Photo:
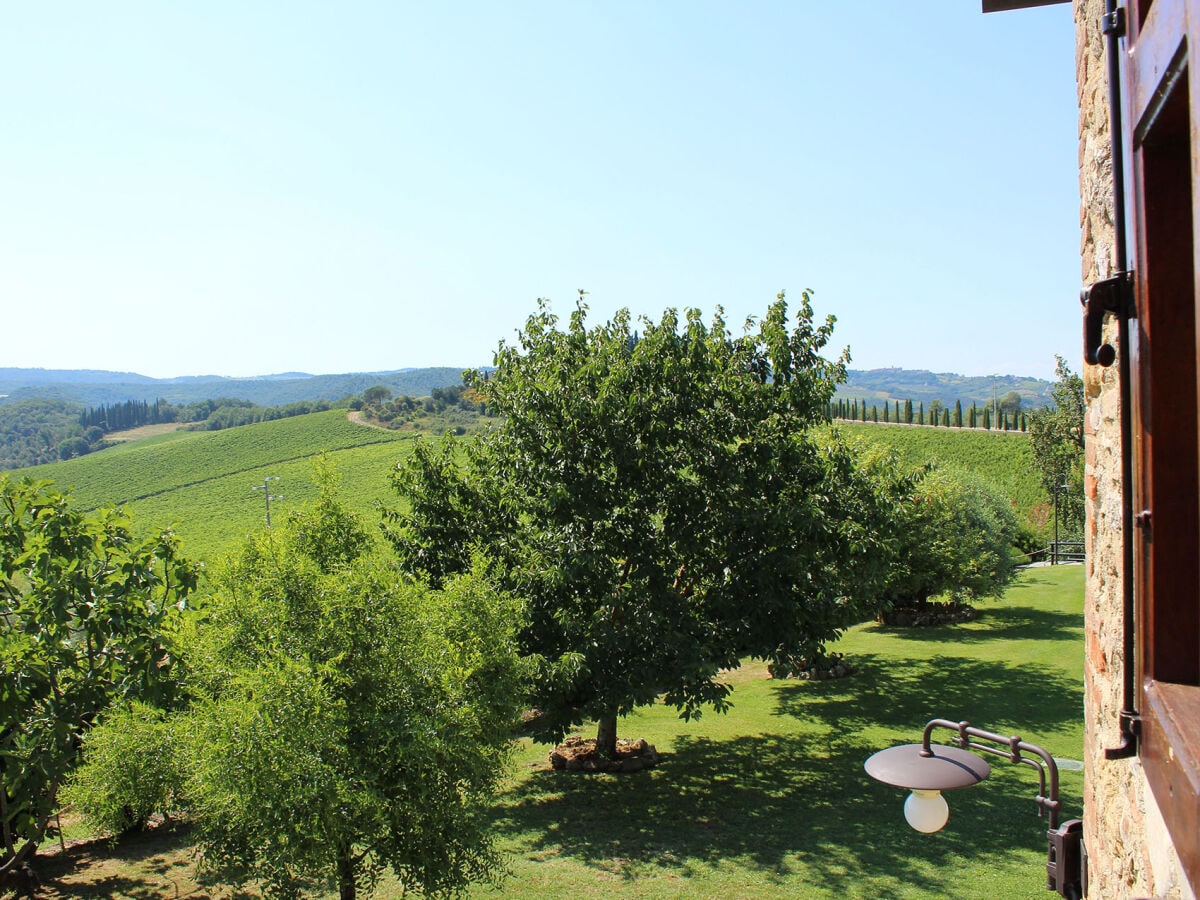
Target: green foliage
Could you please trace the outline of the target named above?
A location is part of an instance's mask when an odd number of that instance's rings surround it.
[[[1061,357],[1056,357],[1056,373],[1058,377],[1052,389],[1055,406],[1036,409],[1030,417],[1029,432],[1035,464],[1046,492],[1051,494],[1065,484],[1067,490],[1060,492],[1060,514],[1064,515],[1068,531],[1082,533],[1084,510],[1083,485],[1084,453],[1084,418],[1086,407],[1082,379],[1072,372]]]
[[[184,779],[180,746],[170,728],[164,710],[136,701],[110,710],[84,738],[82,752],[83,764],[73,772],[61,795],[62,805],[71,805],[82,814],[84,821],[94,832],[117,836],[129,830],[143,828],[155,812],[170,816],[182,806],[178,790]]]
[[[952,473],[969,473],[982,479],[1001,493],[1021,518],[1027,518],[1044,504],[1047,498],[1041,486],[1034,464],[1031,443],[1026,435],[990,433],[969,430],[957,431],[927,428],[878,428],[839,423],[839,430],[858,441],[892,449],[906,468],[917,468],[933,461],[939,470]]]
[[[283,527],[254,535],[215,580],[215,589],[192,633],[188,657],[195,704],[183,721],[187,794],[207,869],[227,881],[260,880],[271,896],[293,897],[310,884],[334,884],[345,899],[390,867],[408,888],[433,896],[456,893],[469,882],[490,879],[499,869],[480,815],[505,773],[509,741],[521,708],[524,668],[515,651],[516,607],[476,570],[446,581],[441,591],[408,582],[390,563],[369,552],[367,532],[338,502],[326,473],[317,504],[288,517]]]
[[[1010,391],[998,400],[999,409],[1011,419],[1021,410],[1023,399],[1020,394],[1015,391]]]
[[[873,609],[877,527],[884,514],[871,484],[836,435],[820,447],[809,429],[822,420],[845,363],[819,356],[832,333],[832,320],[816,325],[806,293],[793,325],[782,295],[742,337],[732,338],[720,316],[708,327],[697,311],[667,311],[658,322],[644,320],[635,339],[628,312],[589,329],[582,300],[563,331],[545,305],[527,321],[516,346],[500,345],[493,374],[472,383],[501,418],[497,427],[467,443],[460,460],[450,448],[419,447],[395,481],[410,509],[390,517],[390,535],[404,568],[436,581],[467,567],[473,546],[483,547],[513,593],[528,601],[529,619],[521,645],[540,665],[533,703],[542,713],[538,734],[555,739],[583,720],[600,720],[603,745],[615,738],[615,718],[662,696],[689,718],[708,706],[724,710],[729,687],[716,674],[751,654],[785,666],[798,656],[811,655]]]
[[[385,385],[375,385],[365,390],[362,395],[364,402],[369,405],[374,406],[379,406],[391,399],[393,395],[391,389]]]
[[[125,514],[106,508],[88,516],[77,511],[47,482],[14,482],[0,475],[0,816],[3,844],[0,873],[24,860],[42,839],[62,781],[78,763],[80,741],[98,719],[114,702],[141,698],[164,703],[173,688],[174,660],[165,634],[196,582],[196,570],[178,554],[177,539],[168,531],[145,543],[133,540]]]
[[[145,401],[128,401],[118,404],[103,404],[85,409],[79,416],[79,424],[84,427],[98,427],[103,432],[108,432],[136,428],[144,425],[174,422],[179,419],[179,411],[164,400],[157,399],[152,403]]]
[[[78,422],[78,407],[60,400],[29,399],[9,402],[0,402],[0,470],[19,468],[81,456],[104,445],[98,437],[90,442],[85,436],[84,427]]]
[[[930,598],[947,592],[956,601],[999,595],[1015,574],[1010,551],[1018,534],[1018,522],[1008,501],[981,479],[965,473],[950,473],[933,469],[926,472],[910,490],[909,481],[889,472],[885,481],[899,484],[902,489],[890,491],[897,501],[896,518],[888,536],[893,558],[884,592],[890,606],[924,606]]]
[[[927,402],[953,397],[990,404],[994,392],[1012,392],[1025,404],[1036,407],[1050,400],[1050,382],[1041,379],[1009,375],[991,376],[967,376],[916,369],[886,368],[870,370],[847,369],[847,381],[838,388],[838,396],[854,396],[875,399],[911,398],[915,404],[919,399]]]

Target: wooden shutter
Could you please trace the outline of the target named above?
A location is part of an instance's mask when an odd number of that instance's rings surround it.
[[[1200,217],[1200,0],[1133,0],[1129,6],[1123,70],[1124,143],[1129,165],[1126,185],[1137,287],[1137,323],[1130,353],[1133,368],[1137,530],[1135,551],[1141,726],[1140,752],[1148,779],[1192,885],[1200,885],[1200,653],[1200,420],[1197,358],[1200,354],[1197,277],[1199,271],[1195,223]]]

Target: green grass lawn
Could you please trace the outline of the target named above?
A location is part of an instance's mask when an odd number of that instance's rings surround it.
[[[470,895],[478,898],[633,897],[656,898],[1044,898],[1045,822],[1036,816],[1034,771],[993,757],[993,776],[977,788],[949,793],[950,821],[935,836],[911,832],[902,816],[903,791],[874,782],[862,770],[868,755],[893,744],[915,742],[929,718],[969,719],[973,724],[1040,744],[1059,757],[1079,760],[1082,753],[1082,636],[1083,566],[1027,569],[1001,600],[985,602],[975,623],[914,631],[867,623],[852,630],[834,647],[859,667],[856,675],[832,682],[771,681],[759,663],[732,673],[734,709],[685,723],[670,708],[650,707],[621,722],[622,736],[647,738],[665,755],[659,768],[630,776],[556,774],[545,764],[549,746],[520,743],[510,784],[493,811],[493,833],[508,857],[511,874],[498,888],[479,886]],[[80,849],[42,872],[46,897],[231,898],[257,895],[195,884],[185,832],[161,833]],[[1082,773],[1063,771],[1064,820],[1081,814]],[[398,885],[384,881],[376,896],[395,900],[403,895]]]
[[[958,719],[1040,744],[1056,756],[1079,760],[1082,753],[1082,566],[1027,570],[1002,600],[982,604],[977,622],[942,628],[910,630],[868,624],[852,630],[836,647],[860,668],[852,677],[830,682],[777,682],[754,664],[735,674],[734,710],[685,724],[670,709],[650,708],[620,723],[625,737],[646,737],[666,755],[659,769],[633,776],[577,776],[545,771],[546,746],[523,744],[517,756],[519,772],[496,812],[495,831],[511,857],[512,874],[498,892],[478,888],[472,896],[535,897],[789,897],[824,898],[1045,897],[1045,822],[1035,814],[1036,774],[994,757],[992,778],[975,789],[948,794],[951,818],[943,832],[927,836],[909,830],[902,817],[903,792],[874,782],[863,773],[863,763],[876,749],[919,740],[924,722],[935,717]],[[1082,774],[1063,771],[1064,819],[1080,815]]]

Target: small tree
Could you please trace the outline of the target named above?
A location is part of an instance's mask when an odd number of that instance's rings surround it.
[[[999,408],[1010,420],[1014,420],[1017,414],[1022,408],[1022,399],[1019,393],[1015,391],[1009,391],[998,401]]]
[[[524,668],[515,651],[516,607],[477,570],[445,581],[440,591],[412,583],[370,549],[364,528],[337,502],[329,476],[322,476],[321,500],[278,528],[251,537],[237,558],[218,574],[191,646],[193,708],[178,723],[186,760],[185,793],[197,822],[204,865],[239,882],[257,878],[275,896],[292,897],[306,882],[332,883],[346,900],[390,867],[407,888],[435,895],[457,893],[469,882],[491,878],[499,867],[481,814],[503,776],[510,739],[522,707]]]
[[[1062,357],[1056,357],[1056,381],[1050,390],[1055,405],[1037,409],[1030,415],[1028,428],[1035,462],[1048,497],[1063,484],[1068,488],[1060,498],[1060,508],[1065,511],[1066,521],[1076,529],[1082,528],[1084,509],[1083,487],[1084,449],[1084,417],[1086,406],[1082,379],[1071,371]]]
[[[952,422],[954,427],[963,427],[963,412],[961,400],[956,399]]]
[[[366,404],[373,407],[379,407],[391,399],[393,395],[391,389],[384,385],[377,385],[366,389],[363,393],[363,398]]]
[[[67,496],[54,490],[49,482],[14,482],[0,475],[0,833],[0,878],[24,865],[44,838],[62,783],[79,762],[80,743],[99,718],[113,703],[141,698],[167,702],[174,687],[175,656],[170,649],[170,627],[196,582],[196,569],[179,555],[177,539],[167,531],[148,541],[134,540],[126,514],[107,508],[87,515],[71,509]]]

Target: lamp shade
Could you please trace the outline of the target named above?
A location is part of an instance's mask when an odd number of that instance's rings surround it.
[[[874,754],[866,761],[864,768],[871,777],[886,784],[911,790],[932,791],[945,791],[974,785],[987,778],[991,770],[988,763],[975,754],[961,748],[942,745],[931,745],[931,756],[922,756],[922,744],[908,744],[885,749]]]

